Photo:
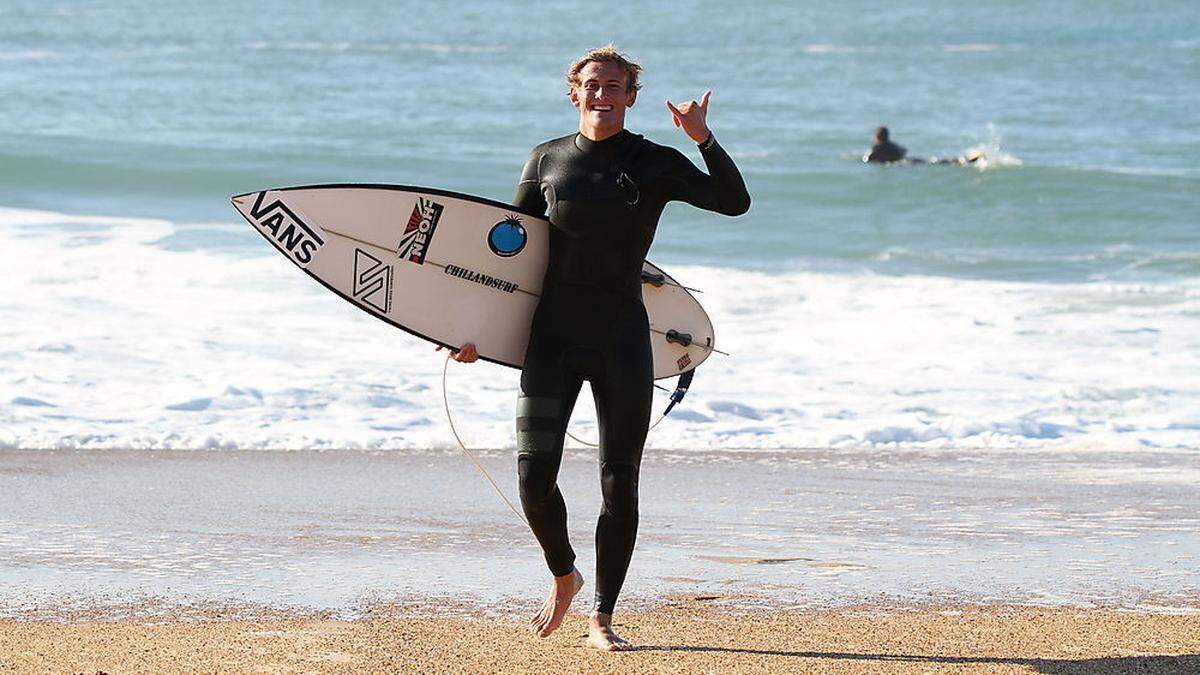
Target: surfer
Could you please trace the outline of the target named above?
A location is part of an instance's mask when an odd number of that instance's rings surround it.
[[[647,314],[641,299],[641,269],[666,202],[676,200],[733,217],[747,212],[751,200],[737,166],[717,142],[706,121],[712,92],[678,105],[665,101],[673,122],[696,144],[709,172],[703,173],[677,149],[656,144],[625,129],[625,113],[637,100],[641,68],[610,45],[587,52],[567,70],[568,97],[579,113],[579,132],[537,145],[529,155],[514,201],[526,213],[545,214],[550,222],[550,255],[541,298],[534,315],[522,373],[516,421],[520,494],[524,511],[554,577],[548,597],[530,624],[541,638],[554,633],[584,582],[568,539],[566,505],[556,483],[568,421],[584,379],[590,382],[597,410],[602,507],[596,532],[596,588],[586,644],[609,652],[629,647],[612,629],[612,614],[633,553],[638,520],[638,476],[650,415],[653,369]],[[478,358],[473,344],[465,344],[453,357],[467,363]]]
[[[889,164],[894,163],[917,164],[952,164],[963,165],[972,164],[983,158],[984,154],[980,150],[973,151],[964,156],[947,159],[932,158],[928,160],[915,157],[908,157],[906,148],[891,141],[888,126],[880,126],[875,130],[871,149],[863,155],[862,162],[869,163]]]
[[[904,160],[907,154],[906,148],[890,141],[888,126],[879,126],[874,133],[873,146],[863,157],[863,161],[869,163],[892,163]]]

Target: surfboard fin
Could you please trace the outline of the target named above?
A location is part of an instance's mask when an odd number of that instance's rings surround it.
[[[663,414],[664,417],[669,414],[675,405],[683,400],[694,378],[695,370],[692,370],[680,375],[675,391],[670,395],[670,402]]]

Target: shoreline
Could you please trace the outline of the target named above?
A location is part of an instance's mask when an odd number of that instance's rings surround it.
[[[0,671],[173,672],[217,671],[270,672],[762,672],[896,673],[923,672],[1054,673],[1188,673],[1200,669],[1200,614],[1166,614],[1102,609],[951,605],[898,609],[875,605],[850,609],[729,611],[684,598],[652,608],[616,614],[617,630],[639,648],[627,653],[601,654],[583,647],[584,614],[573,611],[558,632],[543,641],[530,634],[519,617],[465,617],[429,604],[382,609],[359,620],[346,621],[315,615],[242,618],[200,613],[194,618],[61,621],[0,621]]]
[[[798,450],[772,454],[652,453],[643,462],[639,542],[621,600],[623,609],[677,595],[752,599],[745,602],[796,611],[874,604],[909,606],[930,603],[1147,608],[1193,605],[1200,588],[1200,496],[1187,478],[1200,468],[1200,456],[1144,452],[1116,454],[944,451],[940,452],[848,453]],[[364,607],[412,598],[455,597],[475,607],[500,607],[544,594],[547,575],[535,540],[463,458],[452,451],[8,451],[0,453],[0,593],[0,616],[35,607],[90,610],[100,605],[142,602],[289,608],[353,619]],[[569,530],[585,579],[593,580],[595,515],[599,509],[595,457],[582,452],[566,454],[558,480],[570,510]],[[508,495],[517,494],[511,452],[477,455]]]

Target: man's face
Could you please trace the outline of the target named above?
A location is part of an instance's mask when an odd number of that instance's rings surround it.
[[[581,119],[593,127],[610,128],[623,128],[626,109],[634,104],[637,91],[627,91],[627,76],[618,64],[611,62],[597,62],[593,61],[586,64],[579,74],[580,84],[572,88],[570,94],[571,101],[580,111]]]

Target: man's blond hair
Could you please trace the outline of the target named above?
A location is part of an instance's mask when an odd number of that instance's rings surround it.
[[[612,43],[604,46],[590,50],[572,64],[566,72],[566,78],[570,89],[581,86],[580,72],[589,62],[609,62],[616,63],[627,76],[627,92],[639,90],[641,86],[638,80],[642,67],[621,53]]]

